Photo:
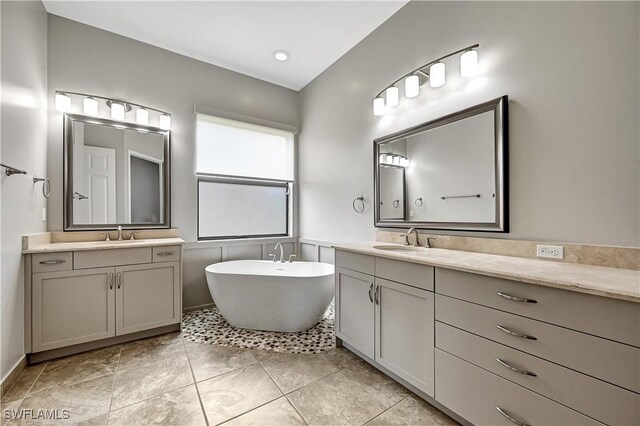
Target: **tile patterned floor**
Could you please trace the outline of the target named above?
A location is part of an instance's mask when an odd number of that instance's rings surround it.
[[[127,425],[293,425],[456,425],[454,421],[345,349],[333,349],[322,354],[296,354],[204,344],[185,340],[178,332],[157,337],[98,350],[28,367],[2,400],[2,424],[38,424]],[[7,410],[44,410],[49,409],[68,410],[68,420],[7,419]]]

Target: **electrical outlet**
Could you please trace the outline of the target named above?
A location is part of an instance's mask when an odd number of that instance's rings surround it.
[[[541,245],[537,245],[537,257],[541,257],[557,259],[563,259],[563,246]]]

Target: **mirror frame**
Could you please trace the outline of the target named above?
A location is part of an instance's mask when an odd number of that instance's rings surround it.
[[[374,201],[375,205],[374,214],[374,226],[378,228],[401,228],[414,227],[418,229],[464,231],[498,232],[505,233],[509,232],[508,173],[508,98],[506,95],[466,109],[374,140]],[[405,195],[405,219],[399,220],[388,220],[380,218],[380,193],[379,158],[382,145],[417,134],[489,111],[494,111],[495,183],[496,192],[495,201],[495,220],[491,222],[459,222],[435,221],[431,222],[407,221],[406,214],[409,210],[408,200]],[[408,191],[405,181],[405,193]]]
[[[113,230],[120,226],[124,229],[166,229],[171,227],[171,131],[156,127],[132,123],[127,123],[103,118],[91,117],[85,115],[65,113],[63,117],[63,143],[64,147],[63,164],[63,203],[64,231]],[[79,122],[106,126],[120,129],[155,133],[163,136],[164,148],[163,187],[163,221],[152,223],[124,223],[102,224],[73,224],[73,217],[73,126],[75,122]]]

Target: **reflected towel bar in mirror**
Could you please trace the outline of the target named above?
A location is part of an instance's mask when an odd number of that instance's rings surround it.
[[[481,198],[481,194],[474,194],[470,195],[466,195],[448,196],[444,196],[444,195],[440,197],[442,200],[460,198]]]

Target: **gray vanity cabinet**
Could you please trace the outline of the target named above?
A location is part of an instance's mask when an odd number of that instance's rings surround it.
[[[382,366],[428,394],[433,396],[434,334],[434,296],[432,292],[383,279],[376,278],[375,311],[375,360]]]
[[[34,273],[32,280],[32,301],[33,305],[32,326],[32,335],[33,351],[38,352],[115,336],[116,331],[115,320],[115,293],[113,289],[114,268],[99,268],[88,270],[75,270]]]
[[[121,335],[180,322],[181,309],[180,298],[180,262],[175,262],[157,263],[116,267],[116,334]]]
[[[336,285],[335,297],[336,301],[336,336],[363,354],[372,359],[374,358],[374,307],[373,298],[374,276],[342,268],[336,267],[335,273]]]
[[[413,264],[406,268],[401,267],[406,263],[336,250],[336,335],[347,345],[428,395],[433,396],[434,340],[434,295],[429,289],[433,289],[433,267]]]

